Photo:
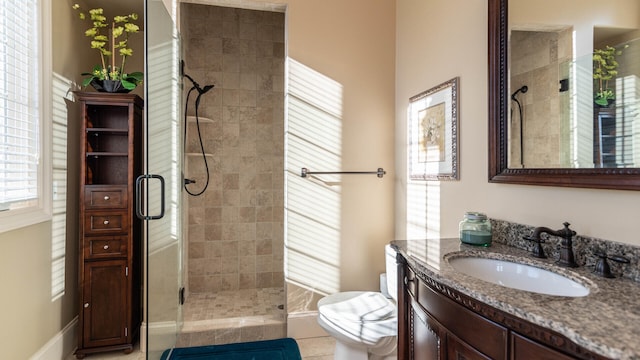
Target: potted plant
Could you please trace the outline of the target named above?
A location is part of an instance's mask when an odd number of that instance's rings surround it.
[[[597,90],[595,94],[594,101],[598,106],[605,107],[610,105],[615,99],[615,93],[609,86],[609,81],[615,78],[618,73],[617,69],[619,65],[615,57],[622,54],[622,50],[617,50],[615,47],[607,46],[603,49],[594,49],[593,58],[593,77],[596,83]],[[630,45],[625,45],[623,49],[628,47]]]
[[[132,90],[143,81],[144,76],[142,72],[126,73],[125,68],[126,58],[133,55],[133,51],[128,45],[129,35],[139,32],[139,26],[133,22],[139,19],[137,13],[121,16],[114,16],[109,24],[102,8],[91,9],[87,12],[83,11],[79,5],[75,4],[72,9],[78,10],[80,19],[90,21],[93,26],[84,32],[86,36],[91,38],[91,48],[99,51],[101,59],[101,64],[95,65],[91,72],[81,73],[87,77],[83,79],[82,86],[92,85],[97,91],[114,92],[128,92]],[[120,63],[118,67],[116,59],[119,55]]]

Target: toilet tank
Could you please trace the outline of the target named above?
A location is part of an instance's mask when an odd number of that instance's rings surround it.
[[[396,252],[388,243],[385,247],[386,274],[386,282],[388,294],[395,300],[397,301],[397,295],[398,291],[397,284],[397,271],[396,256]]]

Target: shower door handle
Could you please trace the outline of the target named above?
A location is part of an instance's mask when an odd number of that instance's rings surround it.
[[[165,209],[165,181],[163,177],[159,175],[151,174],[145,174],[137,177],[136,182],[136,215],[139,219],[146,220],[155,220],[160,219],[164,217]],[[143,214],[142,207],[143,200],[142,183],[147,179],[158,179],[160,182],[161,193],[160,196],[160,214],[156,215],[149,215]]]

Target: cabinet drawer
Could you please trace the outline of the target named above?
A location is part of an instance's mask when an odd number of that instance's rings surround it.
[[[512,352],[514,359],[525,360],[569,360],[574,358],[572,358],[546,346],[512,332],[511,334],[512,342]]]
[[[84,250],[86,259],[94,259],[118,257],[127,257],[128,241],[128,237],[123,236],[121,237],[84,237],[85,245]]]
[[[472,347],[478,350],[487,357],[495,360],[506,359],[507,355],[508,330],[504,327],[481,316],[463,307],[459,304],[426,286],[423,282],[419,281],[417,292],[418,303],[423,308],[452,333],[457,335],[460,340],[468,344]]]
[[[128,199],[127,186],[85,186],[84,202],[86,210],[97,209],[118,209],[127,207]]]
[[[100,211],[102,212],[86,212],[84,222],[85,230],[85,234],[89,235],[110,234],[118,234],[127,232],[129,223],[127,213],[126,211],[112,212]]]

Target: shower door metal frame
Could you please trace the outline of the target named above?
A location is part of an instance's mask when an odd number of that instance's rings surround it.
[[[141,194],[138,200],[144,204],[137,213],[145,220],[144,226],[146,250],[145,262],[146,268],[144,319],[146,336],[144,346],[147,359],[159,359],[163,352],[175,348],[182,325],[182,308],[179,298],[183,284],[183,260],[182,191],[182,162],[181,85],[179,65],[180,41],[176,23],[162,0],[145,0],[145,164],[145,173],[140,179],[138,185]],[[175,6],[175,0],[170,2]]]

